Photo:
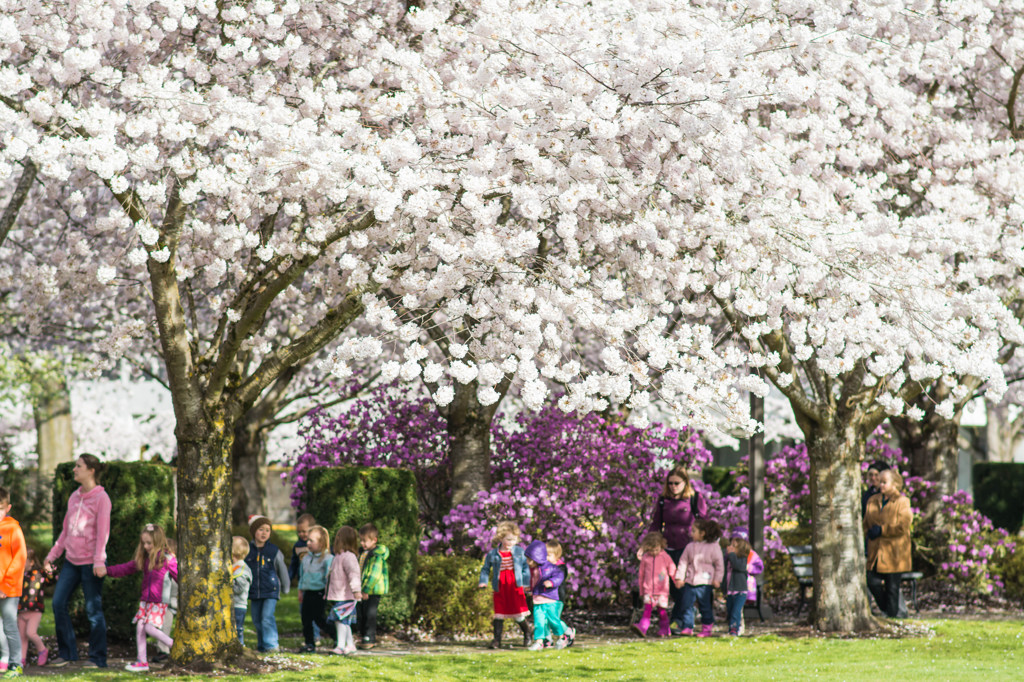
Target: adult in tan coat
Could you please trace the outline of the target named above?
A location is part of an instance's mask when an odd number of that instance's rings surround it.
[[[897,617],[899,596],[902,573],[911,571],[911,543],[910,536],[913,517],[908,498],[902,493],[903,481],[899,473],[893,470],[887,470],[878,475],[880,492],[868,500],[864,520],[865,534],[868,540],[867,557],[867,584],[879,607],[888,617]]]

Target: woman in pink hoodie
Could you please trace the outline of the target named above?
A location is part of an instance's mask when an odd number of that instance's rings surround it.
[[[106,546],[110,532],[111,502],[99,481],[103,466],[93,454],[82,454],[76,461],[73,471],[74,480],[81,485],[70,496],[60,536],[46,557],[44,568],[51,571],[51,563],[64,554],[65,561],[58,578],[52,601],[58,646],[58,657],[50,660],[49,666],[60,667],[78,659],[74,628],[68,610],[68,601],[80,582],[83,590],[87,615],[90,624],[89,651],[90,662],[97,667],[107,668],[106,624],[102,604],[102,583],[106,573]]]

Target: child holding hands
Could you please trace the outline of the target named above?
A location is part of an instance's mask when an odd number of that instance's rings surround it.
[[[718,542],[721,536],[721,529],[717,523],[708,519],[698,519],[694,523],[691,533],[693,541],[686,548],[680,558],[673,581],[677,588],[682,588],[683,624],[682,635],[692,635],[694,622],[693,605],[697,603],[701,612],[702,628],[697,637],[707,637],[712,634],[714,619],[712,604],[713,590],[719,587],[724,576],[724,562],[722,552]]]
[[[653,531],[645,535],[640,544],[641,560],[638,579],[640,595],[644,605],[643,616],[632,626],[641,637],[645,637],[651,622],[652,611],[656,606],[658,610],[659,624],[658,637],[665,637],[670,635],[669,615],[667,611],[671,580],[676,571],[676,566],[666,549],[667,542],[663,534],[657,531]]]
[[[737,636],[741,633],[742,625],[743,606],[749,600],[756,599],[757,587],[755,576],[763,571],[763,561],[751,547],[747,532],[742,529],[734,529],[730,535],[730,542],[725,553],[726,575],[726,608],[729,620],[729,635]]]
[[[178,569],[174,555],[169,554],[165,535],[161,527],[154,524],[147,524],[143,530],[132,561],[107,567],[107,575],[113,578],[124,577],[142,570],[143,576],[139,608],[133,620],[136,625],[137,660],[124,668],[131,672],[147,672],[149,668],[147,654],[147,634],[171,647],[174,640],[161,630],[168,605],[163,602],[163,587],[165,575],[169,573],[173,579],[177,581]]]
[[[492,542],[493,547],[485,557],[479,580],[479,588],[485,588],[490,584],[494,592],[493,599],[493,640],[489,646],[493,649],[500,649],[504,622],[507,618],[514,620],[523,632],[523,646],[529,646],[532,630],[526,619],[529,613],[524,590],[530,583],[530,571],[523,549],[519,546],[520,532],[518,527],[514,522],[506,520],[497,525]]]
[[[231,554],[233,562],[231,568],[232,600],[232,607],[234,623],[240,644],[244,645],[244,623],[247,610],[249,592],[254,574],[244,561],[250,550],[248,541],[240,536],[233,536]]]

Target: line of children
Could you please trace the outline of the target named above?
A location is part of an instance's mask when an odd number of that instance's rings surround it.
[[[671,577],[673,584],[682,590],[683,635],[693,635],[695,604],[700,608],[702,624],[698,637],[709,637],[713,632],[714,616],[712,607],[713,591],[725,582],[726,606],[729,622],[729,635],[742,634],[742,610],[747,601],[756,599],[756,575],[763,571],[763,561],[751,547],[747,531],[734,528],[724,555],[720,544],[721,528],[715,521],[698,518],[691,529],[692,539],[675,566],[665,548],[667,543],[661,532],[651,532],[643,537],[640,548],[639,590],[644,606],[643,614],[633,627],[642,638],[647,635],[654,607],[658,609],[660,637],[670,635],[667,610],[669,593],[667,578]]]

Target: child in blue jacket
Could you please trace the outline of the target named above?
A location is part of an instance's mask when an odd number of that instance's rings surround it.
[[[520,535],[519,527],[512,521],[502,521],[497,527],[492,541],[493,549],[486,555],[480,575],[479,584],[480,588],[486,588],[489,582],[493,590],[493,640],[489,647],[493,649],[500,649],[504,620],[513,619],[523,632],[524,646],[528,646],[532,633],[532,629],[526,619],[529,614],[524,589],[529,586],[530,571],[522,548],[518,546]]]

